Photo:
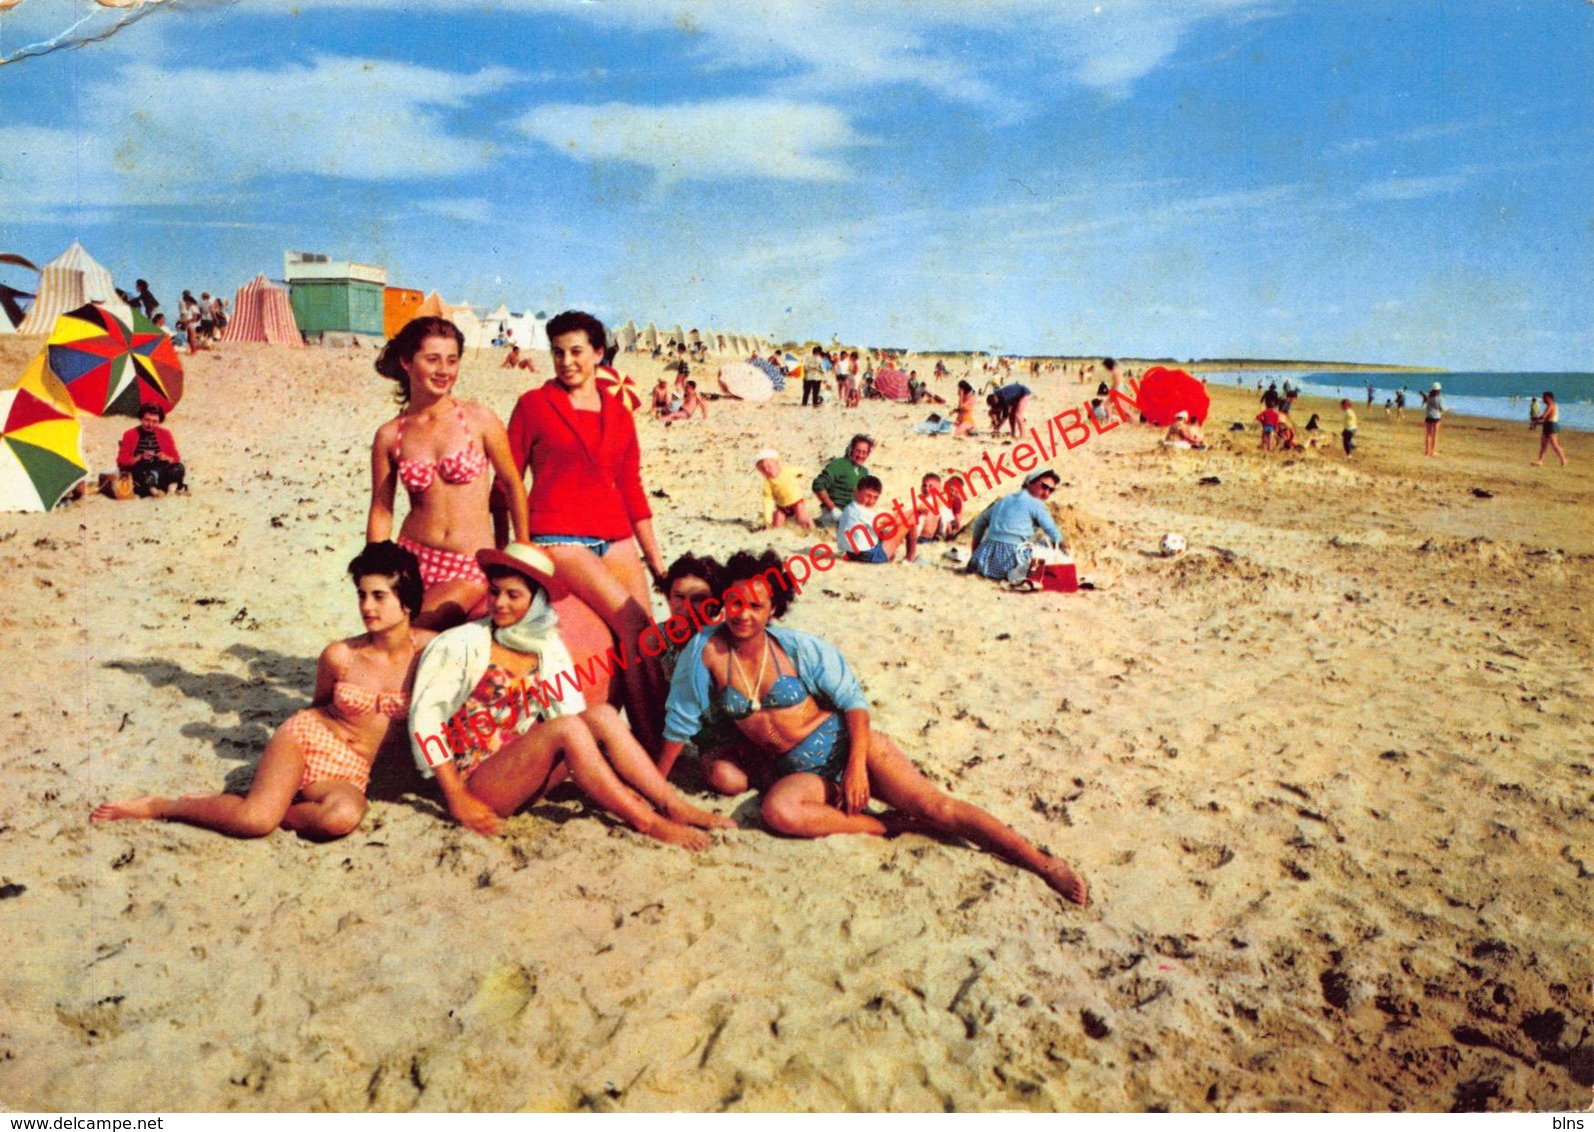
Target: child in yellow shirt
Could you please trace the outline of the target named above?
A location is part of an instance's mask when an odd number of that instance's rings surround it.
[[[808,507],[800,484],[806,481],[806,476],[790,468],[783,468],[777,452],[773,449],[764,449],[755,457],[755,466],[764,478],[762,493],[762,528],[767,529],[783,526],[789,517],[803,530],[812,530],[813,524],[808,514]]]

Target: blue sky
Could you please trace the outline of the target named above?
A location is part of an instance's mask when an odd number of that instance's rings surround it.
[[[863,343],[1041,353],[1314,358],[1498,369],[1594,370],[1594,4],[1583,0],[1433,2],[1264,0],[740,0],[432,0],[422,15],[394,0],[167,0],[113,11],[82,0],[0,0],[0,160],[0,248],[47,260],[77,237],[126,285],[144,275],[168,303],[182,287],[226,293],[259,271],[279,277],[288,247],[387,266],[390,284],[440,290],[449,301],[549,310],[582,305],[604,317]],[[104,39],[66,50],[38,46],[95,36],[134,16]]]

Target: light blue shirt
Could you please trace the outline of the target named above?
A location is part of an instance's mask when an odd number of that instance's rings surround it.
[[[1056,544],[1063,545],[1062,536],[1044,504],[1024,488],[998,500],[984,511],[976,520],[973,527],[973,539],[976,544],[989,540],[1004,544],[1017,545],[1030,540],[1036,526],[1040,527]]]
[[[797,677],[823,710],[842,712],[855,709],[868,710],[869,705],[858,682],[840,651],[828,642],[810,634],[771,625],[766,630],[794,664]],[[684,743],[691,740],[705,723],[724,717],[714,696],[711,678],[703,662],[703,649],[715,628],[700,631],[683,649],[672,678],[663,732],[666,740]]]
[[[842,555],[865,553],[877,544],[878,540],[873,524],[878,513],[877,509],[865,507],[855,500],[842,509],[837,525],[837,552]]]

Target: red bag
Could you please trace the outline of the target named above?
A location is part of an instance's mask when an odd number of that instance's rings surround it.
[[[1021,586],[1027,590],[1068,593],[1076,592],[1079,588],[1076,565],[1065,552],[1037,548],[1030,564],[1029,572]]]

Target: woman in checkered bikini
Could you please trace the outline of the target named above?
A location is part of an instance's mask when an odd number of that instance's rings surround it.
[[[378,373],[398,383],[397,399],[404,411],[377,431],[372,447],[372,494],[367,527],[368,542],[383,542],[391,537],[398,484],[405,486],[410,506],[396,542],[417,556],[426,591],[416,626],[441,630],[464,622],[486,597],[486,580],[474,556],[477,550],[495,546],[488,503],[495,471],[509,493],[509,514],[515,537],[524,541],[527,531],[526,493],[514,465],[504,427],[490,408],[454,397],[464,339],[458,328],[447,319],[425,317],[412,320],[384,347],[375,364]]]
[[[349,564],[366,630],[363,635],[333,642],[321,654],[312,706],[295,714],[279,728],[263,752],[247,795],[185,795],[176,799],[152,795],[99,805],[91,815],[94,822],[124,819],[161,819],[179,821],[239,837],[262,837],[280,826],[317,839],[334,839],[355,831],[364,815],[371,765],[389,742],[403,744],[411,690],[421,648],[437,634],[411,628],[411,616],[420,606],[422,587],[415,556],[390,542],[368,547]]]

